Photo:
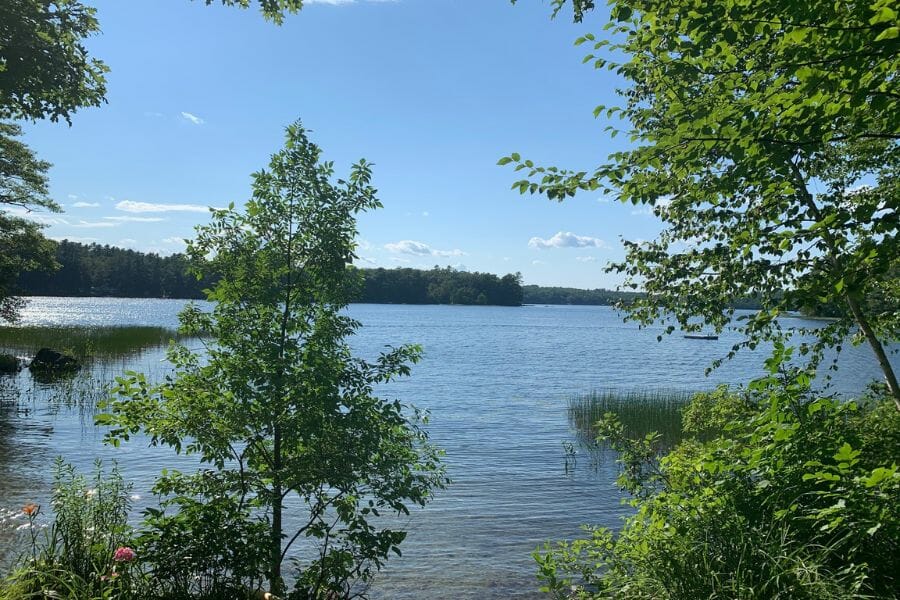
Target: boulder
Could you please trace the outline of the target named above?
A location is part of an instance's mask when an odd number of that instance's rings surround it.
[[[64,372],[77,370],[80,366],[77,360],[73,357],[57,351],[47,348],[42,348],[37,353],[29,366],[32,371],[55,372]]]
[[[22,368],[19,360],[16,356],[7,354],[0,354],[0,373],[16,373]]]

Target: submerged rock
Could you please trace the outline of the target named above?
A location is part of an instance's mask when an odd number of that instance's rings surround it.
[[[42,348],[37,353],[29,366],[31,371],[48,372],[65,372],[74,371],[78,369],[80,365],[76,358],[48,348]]]
[[[7,354],[0,354],[0,373],[17,373],[21,368],[21,364],[19,360],[16,356]]]

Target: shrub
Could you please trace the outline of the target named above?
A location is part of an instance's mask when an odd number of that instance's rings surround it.
[[[56,516],[43,535],[39,535],[41,508],[33,503],[22,508],[28,520],[27,526],[30,532],[30,546],[19,567],[0,587],[0,598],[57,598],[84,599],[132,597],[136,585],[134,555],[131,549],[132,530],[126,525],[130,506],[130,490],[115,467],[106,475],[99,460],[92,480],[77,473],[74,467],[57,460],[52,505]]]
[[[561,598],[689,599],[702,598],[810,598],[893,597],[898,589],[900,522],[895,508],[900,504],[900,472],[897,465],[898,445],[888,446],[879,440],[897,440],[900,422],[889,398],[860,403],[810,396],[805,375],[777,385],[770,381],[755,386],[764,400],[754,409],[740,398],[721,392],[699,396],[685,415],[721,415],[719,433],[708,440],[689,438],[660,459],[653,450],[653,436],[631,439],[613,414],[600,421],[601,436],[619,451],[623,470],[618,483],[633,494],[636,514],[628,518],[619,535],[604,529],[590,529],[591,537],[546,548],[536,554],[544,589]]]
[[[267,558],[268,530],[264,522],[252,518],[250,509],[257,504],[230,494],[220,475],[210,471],[202,471],[196,474],[167,473],[158,480],[155,491],[166,496],[159,509],[146,509],[144,523],[138,539],[138,550],[146,566],[151,597],[168,599],[243,598],[261,587]]]

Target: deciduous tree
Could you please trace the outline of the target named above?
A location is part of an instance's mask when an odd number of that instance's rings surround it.
[[[843,306],[838,321],[799,332],[813,336],[814,342],[799,342],[799,349],[817,365],[826,347],[838,347],[847,338],[870,345],[900,409],[900,386],[884,345],[900,336],[898,297],[884,310],[884,290],[896,290],[900,193],[900,95],[897,84],[900,67],[900,24],[895,3],[885,0],[793,2],[789,0],[732,0],[710,3],[700,0],[614,0],[603,40],[589,33],[577,41],[595,50],[584,59],[596,68],[612,70],[624,79],[621,107],[598,106],[595,113],[624,124],[610,132],[627,134],[634,143],[589,173],[537,166],[515,154],[500,160],[527,174],[513,188],[561,200],[580,190],[601,190],[624,202],[649,205],[666,226],[657,239],[644,243],[626,242],[626,259],[609,269],[625,275],[626,287],[645,289],[647,296],[631,305],[629,317],[643,323],[675,317],[668,329],[711,327],[718,331],[732,323],[734,298],[758,297],[764,309],[740,322],[746,338],[731,350],[790,335],[777,320],[788,310],[831,302]],[[593,1],[574,1],[577,20],[593,9]],[[555,10],[563,8],[565,0],[554,0]]]
[[[228,506],[252,507],[254,517],[267,525],[267,577],[274,593],[284,592],[282,564],[299,539],[312,559],[301,565],[297,577],[300,597],[347,597],[354,591],[354,582],[367,582],[391,552],[398,552],[406,533],[377,520],[381,512],[407,513],[409,505],[424,505],[434,490],[446,481],[436,451],[419,425],[419,415],[400,403],[375,397],[373,387],[409,373],[409,364],[418,360],[420,350],[413,345],[390,349],[371,361],[353,358],[346,340],[360,325],[343,311],[359,280],[352,266],[357,212],[379,207],[368,162],[358,162],[347,180],[332,181],[333,169],[299,124],[288,127],[285,148],[272,156],[268,169],[254,174],[253,193],[243,212],[232,208],[214,211],[211,225],[200,227],[188,250],[193,259],[221,277],[207,295],[215,304],[210,314],[193,305],[182,314],[183,331],[209,340],[204,356],[175,345],[169,355],[177,373],[161,387],[151,388],[137,374],[121,381],[121,398],[101,421],[113,424],[111,439],[125,438],[142,429],[153,442],[199,456],[212,469],[221,493],[237,500]],[[179,475],[161,478],[160,489],[191,497],[191,484]],[[209,489],[210,474],[197,474],[195,492]]]

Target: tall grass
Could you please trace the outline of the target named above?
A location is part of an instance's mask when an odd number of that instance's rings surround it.
[[[607,412],[616,413],[629,435],[642,437],[654,431],[660,434],[660,441],[667,446],[672,446],[683,437],[682,424],[682,410],[690,401],[695,392],[680,390],[641,390],[623,391],[611,390],[596,390],[570,399],[568,405],[568,416],[570,424],[576,429],[578,441],[589,447],[596,445],[595,439],[596,435],[595,423]]]
[[[15,352],[33,354],[41,348],[47,347],[73,355],[82,360],[97,359],[113,359],[127,357],[148,348],[166,345],[169,340],[178,338],[177,332],[163,327],[145,326],[29,326],[16,327],[0,327],[0,347]]]

